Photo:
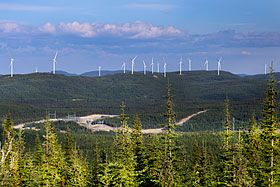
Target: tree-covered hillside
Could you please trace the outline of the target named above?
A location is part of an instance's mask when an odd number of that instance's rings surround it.
[[[16,75],[12,78],[5,76],[0,76],[0,108],[1,116],[4,116],[9,110],[13,115],[14,121],[17,123],[21,121],[27,121],[44,118],[47,110],[52,112],[56,111],[59,117],[65,116],[70,112],[75,112],[79,115],[83,115],[95,113],[115,114],[119,114],[119,106],[123,100],[127,106],[127,114],[132,114],[138,113],[143,123],[144,128],[154,127],[163,122],[162,114],[163,110],[162,106],[167,87],[167,78],[170,78],[171,88],[174,92],[174,101],[178,114],[177,119],[180,119],[196,112],[203,110],[207,110],[207,112],[197,116],[190,121],[182,129],[188,130],[222,129],[220,123],[223,117],[223,112],[222,107],[227,94],[234,105],[232,113],[235,118],[237,123],[248,119],[248,118],[254,110],[258,118],[260,115],[260,109],[259,105],[263,98],[266,82],[264,79],[256,80],[252,77],[240,77],[227,72],[222,72],[218,77],[216,71],[192,71],[190,72],[185,72],[180,76],[178,72],[168,73],[165,79],[162,74],[150,74],[144,75],[140,73],[130,74],[117,74],[98,77],[70,76],[42,73],[23,75]]]

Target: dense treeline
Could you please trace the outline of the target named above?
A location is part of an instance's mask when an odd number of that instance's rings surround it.
[[[125,112],[125,104],[121,105],[121,114],[119,118],[121,122],[121,128],[114,136],[112,148],[106,149],[95,148],[96,156],[92,163],[86,162],[79,149],[73,141],[69,127],[66,131],[63,146],[59,143],[54,125],[46,120],[42,144],[37,135],[35,150],[28,152],[24,145],[24,136],[22,131],[14,132],[11,119],[9,114],[3,124],[3,138],[1,148],[0,182],[2,186],[167,186],[280,186],[279,158],[280,154],[279,143],[280,138],[277,132],[279,125],[277,114],[278,105],[276,99],[275,81],[272,74],[266,93],[266,97],[264,101],[263,117],[260,123],[256,122],[254,115],[250,121],[249,128],[233,131],[232,122],[230,114],[229,100],[226,101],[222,138],[218,138],[219,134],[213,132],[210,136],[217,136],[217,142],[208,142],[207,136],[193,142],[191,155],[186,152],[185,146],[191,146],[185,142],[184,136],[175,132],[176,124],[176,117],[169,84],[164,113],[165,121],[162,125],[165,129],[165,133],[161,135],[155,135],[144,138],[141,130],[142,126],[140,119],[137,115],[133,117],[133,124],[131,128],[127,124],[128,118]],[[215,149],[209,144],[214,144]]]

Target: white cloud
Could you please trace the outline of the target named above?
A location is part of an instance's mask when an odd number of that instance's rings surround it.
[[[64,32],[77,34],[83,37],[94,37],[98,35],[106,35],[119,36],[136,39],[141,39],[156,38],[162,36],[177,36],[183,33],[179,30],[174,28],[175,27],[170,26],[166,28],[165,27],[155,26],[150,23],[139,22],[119,24],[107,23],[99,23],[95,22],[91,23],[85,22],[87,23],[81,23],[81,24],[77,22],[69,23],[65,23],[63,22],[59,24],[59,28]]]
[[[19,32],[21,31],[20,26],[19,24],[10,22],[5,22],[7,23],[0,23],[0,30],[5,33],[14,32]]]
[[[72,33],[81,35],[83,37],[91,37],[95,36],[95,31],[94,33],[93,25],[90,23],[86,22],[81,24],[77,22],[69,23],[65,23],[63,22],[59,24],[59,28],[64,32],[68,33]]]
[[[38,29],[40,32],[51,33],[56,33],[56,29],[54,25],[49,22],[47,22],[47,23],[43,25],[38,27]]]

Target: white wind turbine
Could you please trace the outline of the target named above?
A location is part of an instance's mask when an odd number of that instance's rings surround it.
[[[126,68],[125,70],[126,64],[124,61],[121,68],[125,71],[123,72],[125,75]]]
[[[221,69],[221,62],[222,58],[218,59],[218,75],[219,77],[219,73]]]
[[[144,75],[146,75],[146,64],[144,60],[143,59],[144,71]]]
[[[58,54],[58,51],[57,51],[53,60],[53,74],[55,74],[56,62],[57,64],[56,58]]]
[[[160,73],[160,64],[161,63],[157,62],[157,72]]]
[[[166,67],[167,65],[164,57],[161,58],[163,58],[164,66],[164,77],[166,77]]]
[[[10,72],[11,70],[10,74],[10,77],[13,77],[13,63],[14,59],[12,58],[11,57],[10,64],[10,69],[11,67]]]
[[[179,65],[180,63],[180,76],[182,73],[181,74],[182,71],[182,62],[183,64],[182,59],[182,55],[181,57]]]
[[[207,58],[206,58],[204,66],[206,66],[206,71],[210,70],[208,68],[209,63]]]
[[[38,73],[38,68],[37,66],[35,72]]]
[[[192,61],[189,57],[188,61],[189,65],[189,71],[191,71],[191,65]]]
[[[100,78],[101,74],[101,66],[99,66],[99,74],[98,74]]]
[[[164,77],[166,77],[166,71],[167,65],[168,64],[164,63]]]
[[[265,64],[265,76],[267,73],[267,64]]]
[[[135,58],[136,60],[137,56],[136,56],[131,60],[132,66],[132,75],[134,71]]]
[[[151,68],[152,73],[153,75],[154,62],[153,57],[152,59]]]

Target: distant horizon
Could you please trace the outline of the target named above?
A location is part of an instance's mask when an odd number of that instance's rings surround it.
[[[87,73],[91,73],[94,72],[98,73],[100,71],[96,70],[88,71],[82,73],[78,73],[70,72],[63,70],[56,70],[56,74],[64,74],[62,73],[72,74],[75,76],[80,76]],[[25,75],[39,73],[53,74],[53,71],[41,71],[43,72],[38,71],[38,72],[19,73],[15,73],[12,75]],[[264,73],[256,74],[237,73],[232,73],[234,72],[224,70],[220,70],[220,72],[227,72],[236,75],[244,75],[249,76],[260,75],[264,75]],[[101,70],[101,77],[102,75],[103,77],[102,72],[121,72],[118,74],[123,74],[123,70],[119,69],[120,70],[110,70],[104,69],[106,70]],[[180,71],[179,70],[175,71],[177,70],[173,71],[167,71],[167,73],[178,73],[178,76]],[[125,74],[131,74],[131,70],[129,69],[127,69]],[[161,72],[154,71],[154,74],[162,74],[165,73],[161,71]],[[200,70],[193,70],[190,72],[204,71],[207,72],[207,71],[202,69]],[[136,70],[135,73],[141,73],[145,72],[143,70],[141,71]],[[0,76],[7,76],[11,74],[9,73],[7,74],[0,74]],[[217,70],[207,70],[210,72],[217,72]],[[184,72],[189,72],[191,71],[186,70],[182,70],[182,74]],[[280,71],[274,71],[274,73],[280,73]],[[149,70],[145,71],[150,74],[151,74],[151,71],[147,71]],[[270,74],[269,70],[268,69],[267,74]]]

